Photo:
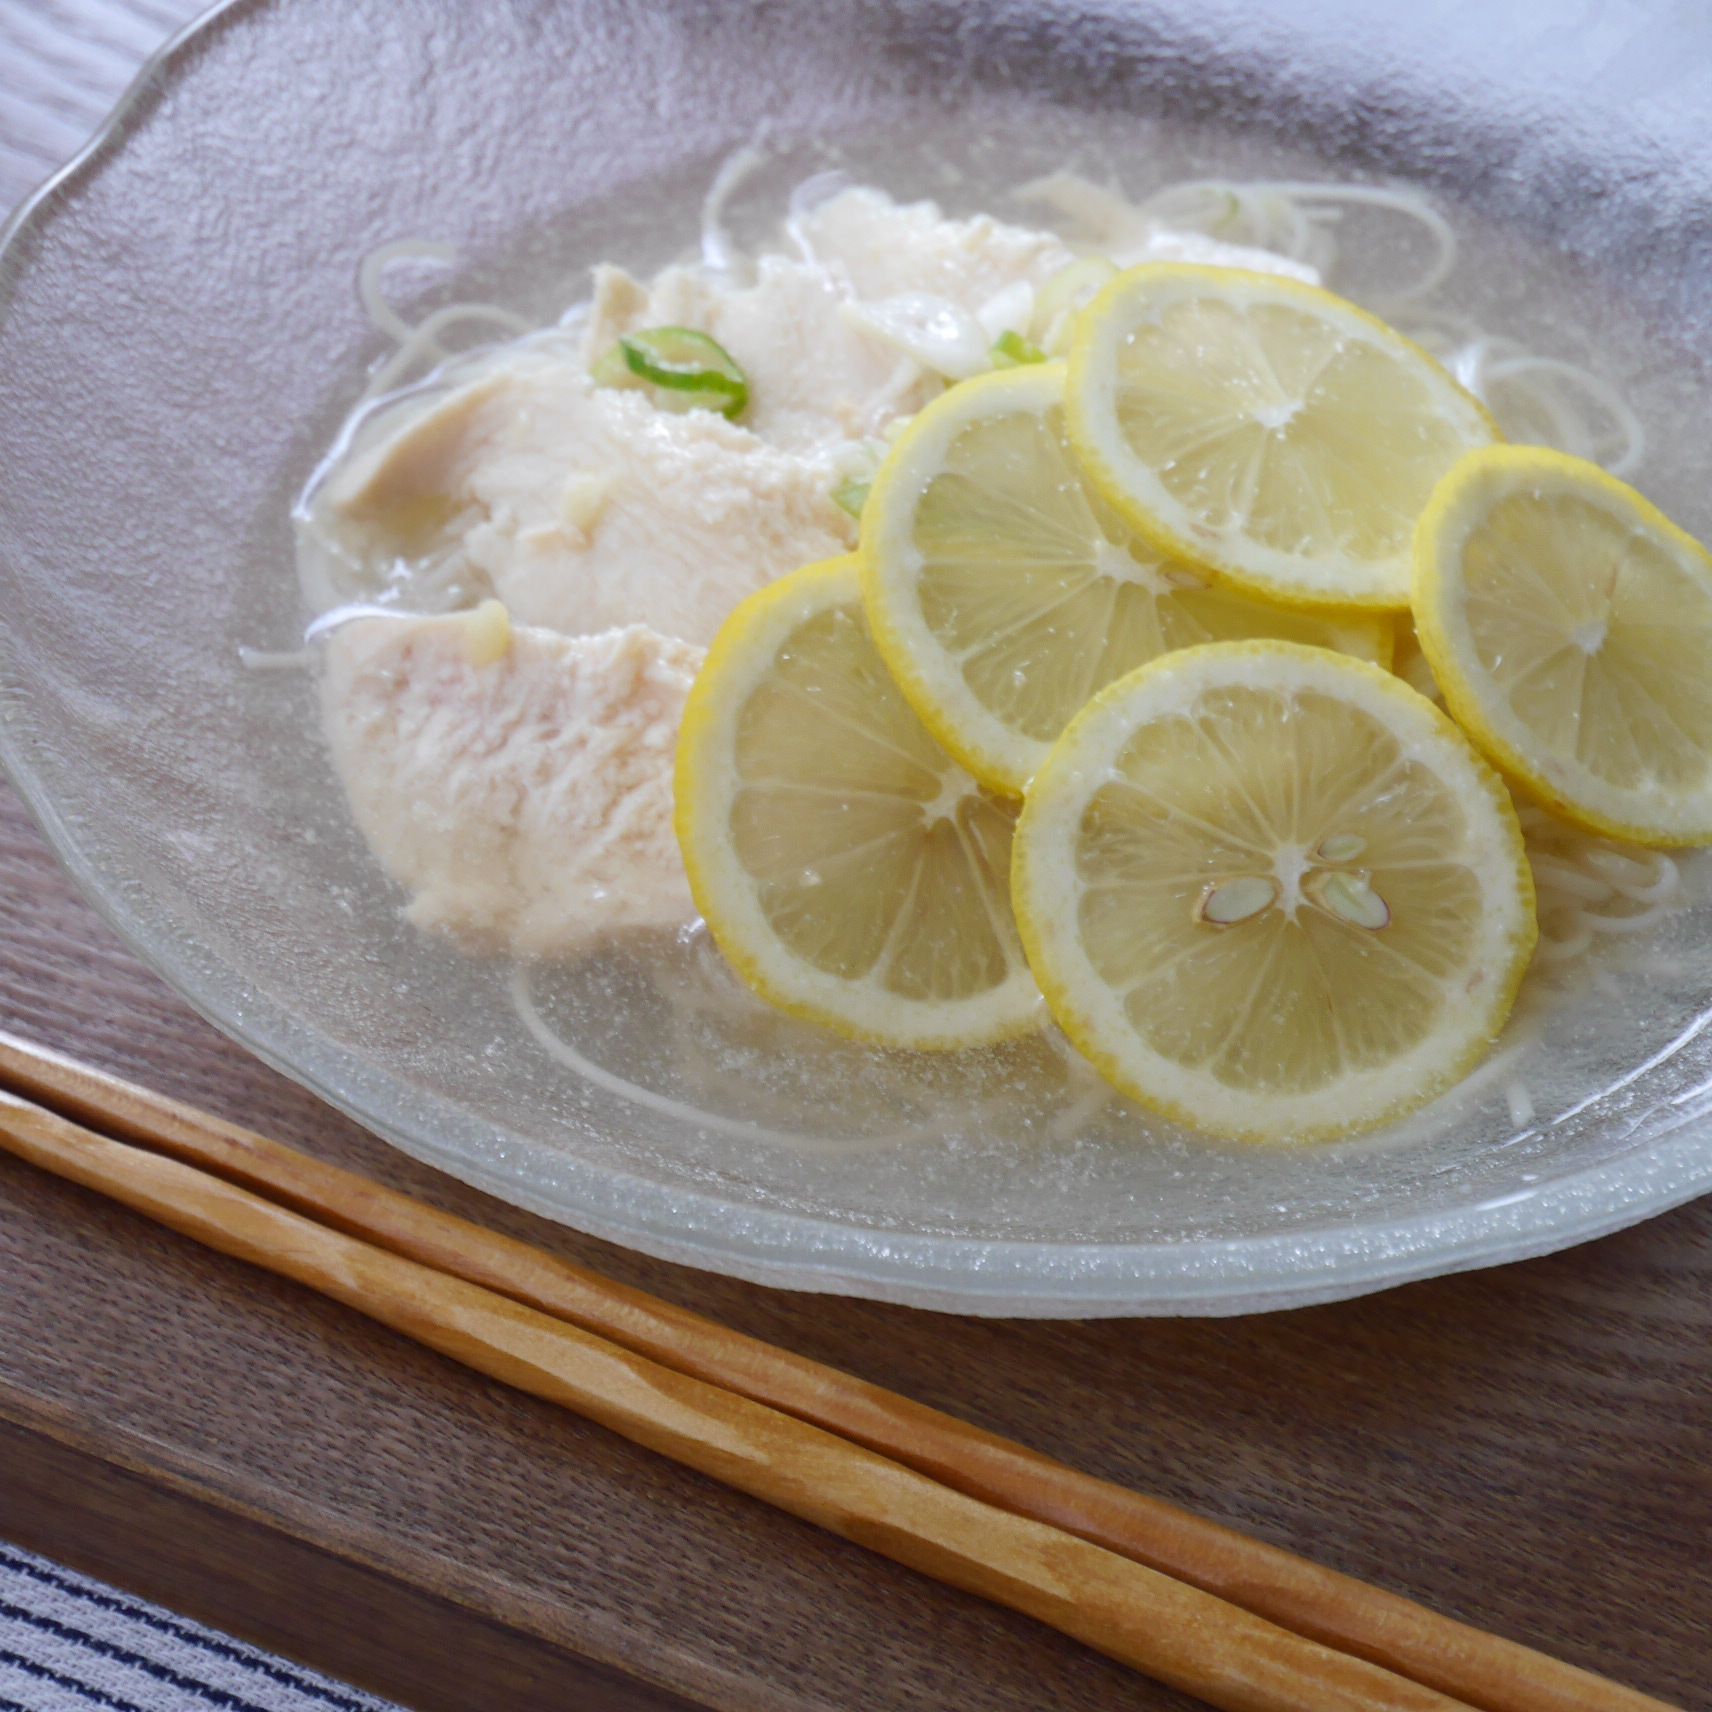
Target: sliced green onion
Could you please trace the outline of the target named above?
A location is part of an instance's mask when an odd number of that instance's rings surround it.
[[[623,349],[616,343],[591,364],[590,372],[591,378],[598,387],[615,387],[629,385],[633,379]]]
[[[1211,233],[1216,234],[1232,230],[1238,225],[1242,211],[1241,199],[1235,191],[1225,187],[1222,192],[1225,200],[1225,206],[1215,218],[1210,228]]]
[[[1006,368],[1044,362],[1047,356],[1041,348],[1018,332],[1008,330],[1001,333],[991,347],[991,358],[995,368]]]
[[[853,518],[859,520],[871,487],[871,481],[851,478],[840,483],[832,492],[831,497],[837,505]]]
[[[748,403],[748,384],[742,369],[720,344],[705,333],[683,327],[659,327],[621,336],[615,349],[627,374],[661,390],[660,403],[674,409],[708,408],[734,420]],[[605,385],[602,373],[613,353],[609,353],[594,366],[594,379]]]

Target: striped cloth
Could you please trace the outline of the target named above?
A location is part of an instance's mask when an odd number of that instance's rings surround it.
[[[302,1712],[399,1712],[389,1704],[16,1548],[0,1543],[0,1712]]]

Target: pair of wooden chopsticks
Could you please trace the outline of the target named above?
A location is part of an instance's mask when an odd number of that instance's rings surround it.
[[[681,1309],[176,1102],[0,1033],[0,1148],[105,1194],[209,1246],[299,1281],[488,1375],[569,1408],[641,1444],[930,1575],[1029,1614],[1152,1676],[1234,1712],[1669,1712],[1664,1703],[1137,1493],[1086,1475],[944,1414]]]

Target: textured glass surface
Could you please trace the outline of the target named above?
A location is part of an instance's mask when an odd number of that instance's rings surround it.
[[[1548,1248],[1628,1222],[1712,1186],[1712,1046],[1702,1032],[1712,921],[1704,907],[1676,918],[1666,964],[1610,973],[1610,990],[1566,1008],[1520,1059],[1536,1115],[1516,1121],[1497,1077],[1389,1138],[1295,1154],[1224,1149],[1098,1107],[1037,1047],[971,1065],[862,1054],[728,1000],[704,947],[609,957],[535,980],[538,1009],[598,1071],[581,1077],[544,1052],[510,1007],[505,972],[412,933],[349,823],[323,758],[303,673],[244,669],[240,647],[292,648],[302,629],[287,510],[381,349],[354,290],[360,256],[391,238],[446,239],[464,257],[454,276],[405,274],[407,309],[478,295],[546,320],[576,294],[595,258],[653,266],[683,246],[715,163],[761,132],[776,152],[733,211],[756,230],[797,177],[830,159],[897,192],[1006,212],[1002,187],[1069,160],[1141,191],[1189,173],[1404,178],[1430,190],[1466,240],[1452,305],[1614,380],[1652,429],[1641,485],[1697,533],[1712,533],[1704,460],[1712,274],[1712,60],[1693,10],[1661,4],[1573,9],[1343,3],[1028,5],[940,0],[443,5],[436,0],[296,0],[227,7],[158,65],[90,156],[26,212],[0,262],[0,720],[6,760],[71,867],[119,927],[208,1016],[420,1157],[566,1222],[682,1260],[773,1281],[991,1313],[1231,1312],[1319,1299]]]

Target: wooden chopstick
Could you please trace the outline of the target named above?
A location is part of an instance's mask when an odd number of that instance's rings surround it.
[[[666,1367],[527,1305],[325,1226],[197,1167],[101,1135],[13,1095],[0,1093],[0,1145],[28,1161],[101,1192],[209,1246],[296,1280],[500,1381],[567,1407],[645,1446],[938,1579],[1024,1612],[1226,1712],[1468,1712],[1462,1702],[1267,1622],[1240,1608],[1062,1531],[974,1499],[806,1422]]]
[[[990,1433],[626,1287],[205,1114],[0,1033],[0,1083],[268,1194],[340,1230],[569,1322],[688,1375],[828,1430],[974,1499],[1059,1529],[1247,1609],[1282,1627],[1431,1687],[1483,1712],[1656,1712],[1663,1703],[1221,1527],[1171,1505],[1074,1471]]]

